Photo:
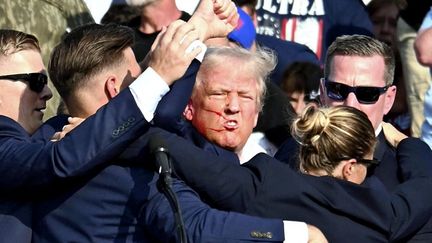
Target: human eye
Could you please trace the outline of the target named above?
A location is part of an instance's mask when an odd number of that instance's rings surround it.
[[[226,97],[226,92],[225,92],[221,90],[213,90],[209,92],[209,96],[213,98],[217,98],[220,99]]]
[[[246,92],[241,92],[240,94],[239,92],[239,97],[244,100],[251,100],[251,101],[255,100],[255,96],[253,94]]]

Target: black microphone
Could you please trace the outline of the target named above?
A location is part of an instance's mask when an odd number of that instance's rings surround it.
[[[158,170],[160,175],[166,178],[172,177],[171,176],[172,170],[171,166],[170,159],[164,140],[159,136],[153,136],[150,140],[149,145],[150,151],[153,155],[156,161],[157,166],[159,167]]]
[[[174,214],[176,225],[176,229],[178,238],[177,242],[183,243],[187,243],[186,231],[183,220],[181,210],[178,199],[175,193],[172,188],[172,180],[171,176],[172,170],[170,157],[164,139],[159,135],[154,135],[149,142],[149,146],[150,152],[154,155],[157,165],[159,168],[159,179],[157,182],[157,186],[160,191],[166,196],[169,202]]]

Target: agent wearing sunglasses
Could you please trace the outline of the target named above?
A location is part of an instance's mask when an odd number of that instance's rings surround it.
[[[391,48],[385,44],[373,38],[359,35],[343,36],[336,39],[329,48],[328,51],[324,69],[324,76],[320,84],[321,100],[324,105],[329,106],[345,105],[353,107],[362,111],[367,115],[373,126],[378,137],[378,143],[373,157],[381,162],[371,173],[376,175],[385,185],[390,190],[402,182],[398,170],[395,152],[393,148],[389,146],[382,131],[383,116],[389,112],[394,102],[396,93],[396,86],[392,85],[394,75],[395,61]]]
[[[46,103],[52,96],[51,90],[47,87],[47,77],[45,74],[45,68],[38,50],[32,49],[26,49],[7,56],[2,56],[0,60],[2,64],[0,71],[0,114],[11,118],[21,124],[27,133],[31,134],[42,125],[43,113],[46,107]]]

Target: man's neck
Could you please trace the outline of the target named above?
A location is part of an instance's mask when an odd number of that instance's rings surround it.
[[[70,116],[75,117],[86,118],[94,114],[98,109],[104,105],[104,104],[100,103],[95,100],[90,100],[82,96],[78,97],[76,97],[69,99],[71,101],[67,102],[68,110]]]

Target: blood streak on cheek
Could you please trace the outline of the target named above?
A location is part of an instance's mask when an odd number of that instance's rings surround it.
[[[220,112],[208,109],[203,109],[208,112],[213,113],[218,116],[227,121],[228,119]]]
[[[226,121],[229,120],[225,117],[224,117],[222,113],[217,111],[206,109],[204,109],[204,110],[217,116],[221,118]],[[215,131],[217,132],[221,132],[225,130],[224,128],[206,128],[209,130]]]

